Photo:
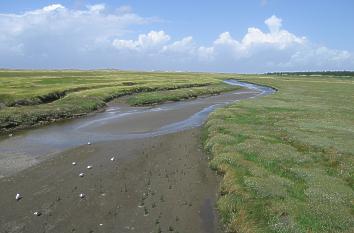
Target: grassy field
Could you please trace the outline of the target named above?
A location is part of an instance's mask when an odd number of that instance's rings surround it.
[[[64,118],[69,118],[88,113],[105,106],[106,102],[121,96],[135,94],[125,99],[130,105],[145,105],[190,98],[207,94],[215,94],[236,88],[221,83],[222,79],[234,78],[275,87],[279,91],[270,96],[242,101],[212,113],[204,127],[205,139],[204,147],[211,155],[210,166],[223,175],[218,204],[221,218],[228,232],[354,232],[354,77],[352,73],[310,73],[283,73],[263,75],[240,75],[189,73],[151,73],[111,71],[14,71],[2,70],[0,74],[0,131],[32,126]]]
[[[62,71],[30,71],[0,70],[0,131],[4,131],[27,127],[39,124],[43,124],[60,119],[78,116],[94,111],[104,106],[106,102],[121,96],[137,93],[144,93],[128,99],[128,102],[134,105],[152,104],[189,98],[193,98],[200,95],[213,94],[238,88],[221,83],[221,79],[233,77],[233,75],[219,74],[187,73],[151,73],[135,72],[113,71],[72,71],[68,70]]]
[[[303,74],[247,75],[239,76],[239,79],[275,87],[279,90],[275,95],[249,100],[245,100],[212,113],[205,126],[205,147],[211,154],[211,167],[223,175],[218,206],[222,220],[229,232],[354,232],[354,76],[322,75],[318,73],[309,75]]]

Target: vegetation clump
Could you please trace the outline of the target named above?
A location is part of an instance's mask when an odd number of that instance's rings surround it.
[[[278,92],[270,96],[243,101],[215,111],[209,118],[205,126],[205,148],[211,155],[210,166],[223,175],[218,206],[221,218],[229,232],[354,232],[354,123],[354,77],[344,78],[336,75],[316,76],[292,74],[281,76],[270,75],[244,75],[237,78],[252,82],[272,86],[278,89]]]

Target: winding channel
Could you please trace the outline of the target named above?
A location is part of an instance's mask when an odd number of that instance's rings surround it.
[[[138,139],[163,135],[177,132],[201,126],[205,121],[210,113],[216,109],[231,103],[244,99],[257,97],[271,94],[276,91],[272,88],[244,82],[233,80],[225,80],[224,83],[245,87],[245,89],[215,96],[203,97],[192,100],[162,104],[157,106],[149,107],[133,107],[120,104],[109,104],[105,111],[82,118],[55,123],[51,125],[39,128],[22,131],[16,134],[12,137],[4,137],[0,138],[0,178],[8,176],[16,173],[42,161],[59,152],[91,142],[92,143],[126,139]]]

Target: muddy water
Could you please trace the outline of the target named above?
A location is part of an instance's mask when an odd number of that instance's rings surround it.
[[[158,106],[150,107],[131,107],[120,104],[111,103],[104,112],[95,114],[87,117],[53,124],[45,127],[24,131],[12,137],[6,137],[0,138],[0,178],[6,176],[13,174],[46,159],[51,156],[64,150],[85,144],[116,140],[144,138],[167,134],[198,127],[205,121],[209,113],[217,108],[242,99],[251,98],[272,93],[274,90],[267,87],[241,82],[234,80],[226,80],[225,83],[232,85],[236,85],[246,87],[247,89],[239,91],[187,101],[163,104]]]

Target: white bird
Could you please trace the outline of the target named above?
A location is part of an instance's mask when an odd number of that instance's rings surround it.
[[[15,198],[17,201],[21,199],[22,197],[18,192],[15,197]]]
[[[80,198],[84,198],[85,196],[86,195],[82,193],[79,195]]]
[[[41,213],[36,211],[36,212],[33,213],[34,215],[39,216],[41,215]]]
[[[9,134],[9,137],[12,137],[13,135],[14,134]]]
[[[102,222],[101,224],[100,222],[99,226],[103,226]]]
[[[72,162],[72,166],[73,164],[75,167],[76,163],[77,162]]]
[[[87,169],[91,169],[92,167],[93,166],[89,165],[88,164]]]
[[[80,173],[79,176],[80,177],[84,177],[84,173]]]
[[[88,142],[87,145],[91,145],[91,142]]]
[[[114,161],[115,159],[115,157],[113,157],[109,160]]]

